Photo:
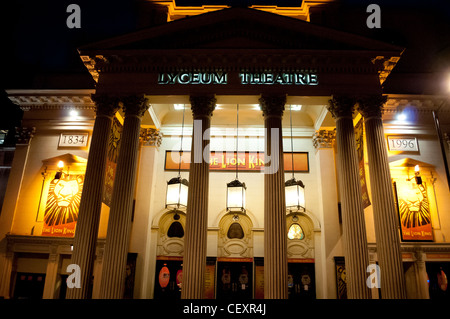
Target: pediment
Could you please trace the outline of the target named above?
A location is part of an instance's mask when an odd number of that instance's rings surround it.
[[[191,17],[144,29],[128,34],[81,47],[80,53],[92,51],[141,50],[182,49],[282,49],[309,50],[348,50],[389,51],[401,53],[403,49],[393,45],[321,26],[300,20],[248,8],[230,8],[222,10]]]

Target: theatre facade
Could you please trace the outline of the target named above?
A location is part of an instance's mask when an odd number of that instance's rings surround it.
[[[152,298],[261,299],[265,298],[314,299],[379,298],[448,298],[447,281],[450,268],[450,204],[448,172],[450,115],[449,99],[442,95],[384,94],[383,84],[403,54],[404,48],[271,12],[247,8],[228,8],[179,19],[78,48],[80,57],[96,83],[96,89],[7,90],[8,98],[24,111],[22,127],[17,128],[14,158],[3,166],[10,170],[0,217],[0,296],[4,298]]]

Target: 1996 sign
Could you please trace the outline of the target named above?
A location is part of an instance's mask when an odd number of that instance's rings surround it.
[[[389,150],[392,151],[418,151],[418,146],[417,139],[414,137],[402,137],[388,136],[388,142]]]

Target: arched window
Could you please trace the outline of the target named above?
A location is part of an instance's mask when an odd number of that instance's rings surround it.
[[[304,234],[303,230],[299,224],[295,223],[293,223],[290,227],[288,233],[288,239],[293,240],[293,239],[297,239],[301,240],[304,238]]]
[[[183,227],[181,223],[177,221],[174,221],[170,226],[168,230],[167,235],[170,238],[175,237],[182,238],[184,235],[184,231]]]
[[[237,222],[235,222],[230,225],[230,226],[227,233],[227,237],[230,239],[235,239],[233,238],[240,239],[244,238],[244,232],[241,225]]]

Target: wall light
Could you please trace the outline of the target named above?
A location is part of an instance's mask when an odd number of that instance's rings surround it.
[[[61,179],[62,173],[64,167],[64,163],[63,161],[59,161],[57,165],[57,166],[59,170],[60,171],[56,172],[54,179]]]
[[[291,105],[291,109],[294,111],[300,111],[302,109],[302,105]]]
[[[422,183],[422,179],[420,175],[420,169],[419,165],[416,165],[415,168],[415,180],[417,185],[421,185]]]
[[[174,109],[177,110],[183,110],[185,108],[184,104],[174,104]]]

